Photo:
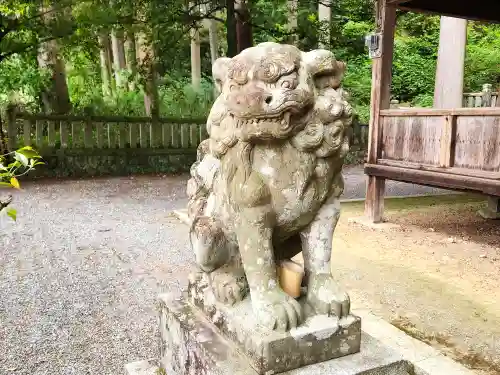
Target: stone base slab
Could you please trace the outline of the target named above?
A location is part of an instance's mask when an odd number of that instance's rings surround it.
[[[163,295],[159,297],[160,319],[160,332],[161,336],[159,370],[171,375],[253,375],[282,373],[292,375],[321,375],[325,374],[348,375],[408,375],[412,373],[412,365],[401,356],[386,348],[374,339],[367,335],[363,336],[361,345],[362,349],[361,353],[347,356],[299,368],[291,371],[269,370],[256,369],[254,364],[232,342],[223,337],[212,323],[208,321],[200,311],[182,298],[174,298],[169,295]]]
[[[351,316],[341,319],[324,315],[314,315],[310,317],[300,326],[287,332],[278,332],[270,330],[260,325],[256,319],[252,308],[251,301],[248,297],[231,307],[217,302],[205,274],[201,273],[195,273],[190,276],[187,296],[189,304],[199,309],[202,313],[219,331],[223,337],[234,344],[247,358],[256,371],[261,374],[266,374],[270,372],[278,373],[356,353],[360,351],[361,321],[358,317]],[[304,300],[298,299],[299,303],[305,304]]]
[[[369,310],[360,310],[355,313],[363,320],[363,330],[361,338],[361,351],[358,353],[283,373],[283,375],[474,375],[475,373],[428,345],[413,338],[381,318],[374,316]],[[216,328],[201,315],[197,315],[191,307],[184,311],[180,303],[178,313],[169,313],[174,324],[170,326],[172,331],[171,337],[165,343],[166,333],[162,333],[161,347],[162,361],[148,360],[130,363],[125,366],[125,375],[183,375],[187,374],[216,375],[258,375],[241,354],[230,342],[221,337]],[[165,327],[166,317],[160,319],[162,331]],[[214,337],[215,346],[210,345],[209,337]],[[166,301],[170,299],[166,294],[159,299]],[[186,323],[181,323],[180,317]],[[182,353],[181,357],[175,353]]]

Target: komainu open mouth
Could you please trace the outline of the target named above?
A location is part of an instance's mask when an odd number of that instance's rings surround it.
[[[241,118],[234,116],[233,117],[237,128],[244,127],[252,126],[259,127],[265,126],[285,128],[289,126],[290,124],[291,113],[287,111],[276,116],[258,116],[251,118]]]

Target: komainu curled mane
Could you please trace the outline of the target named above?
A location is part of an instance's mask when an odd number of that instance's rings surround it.
[[[347,132],[352,120],[352,109],[344,99],[340,84],[345,68],[344,63],[338,62],[330,51],[322,50],[303,52],[293,46],[273,43],[263,43],[245,50],[235,57],[218,59],[213,66],[213,76],[221,93],[214,103],[207,122],[208,139],[199,145],[197,160],[192,167],[188,190],[189,197],[188,212],[192,222],[190,237],[199,267],[209,275],[213,292],[220,302],[234,304],[250,294],[253,308],[261,323],[271,329],[285,331],[297,326],[307,316],[314,314],[328,314],[343,317],[349,314],[350,306],[349,296],[338,289],[331,276],[330,261],[333,233],[340,214],[339,197],[343,190],[342,165],[349,148]],[[277,279],[276,264],[295,255],[303,251],[307,292],[305,304],[301,304],[283,292]]]

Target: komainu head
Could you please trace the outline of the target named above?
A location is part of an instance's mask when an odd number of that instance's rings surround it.
[[[325,124],[351,116],[351,109],[343,99],[339,89],[345,69],[345,64],[336,60],[333,54],[326,50],[316,50],[309,52],[303,52],[293,46],[274,43],[263,43],[247,49],[233,58],[219,58],[213,66],[213,76],[220,93],[212,109],[207,124],[207,129],[210,135],[212,152],[216,155],[223,154],[228,147],[232,147],[238,141],[253,142],[279,140],[291,138],[304,130],[309,123],[319,123]],[[350,125],[344,120],[342,125]]]

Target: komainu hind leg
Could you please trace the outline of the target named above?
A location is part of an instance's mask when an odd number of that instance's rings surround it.
[[[205,273],[209,274],[210,283],[215,296],[217,300],[223,303],[231,305],[242,300],[248,293],[248,285],[239,254],[236,247],[228,242],[220,227],[215,219],[207,216],[200,216],[194,222],[190,234],[190,238],[195,254],[196,261],[198,265]]]

